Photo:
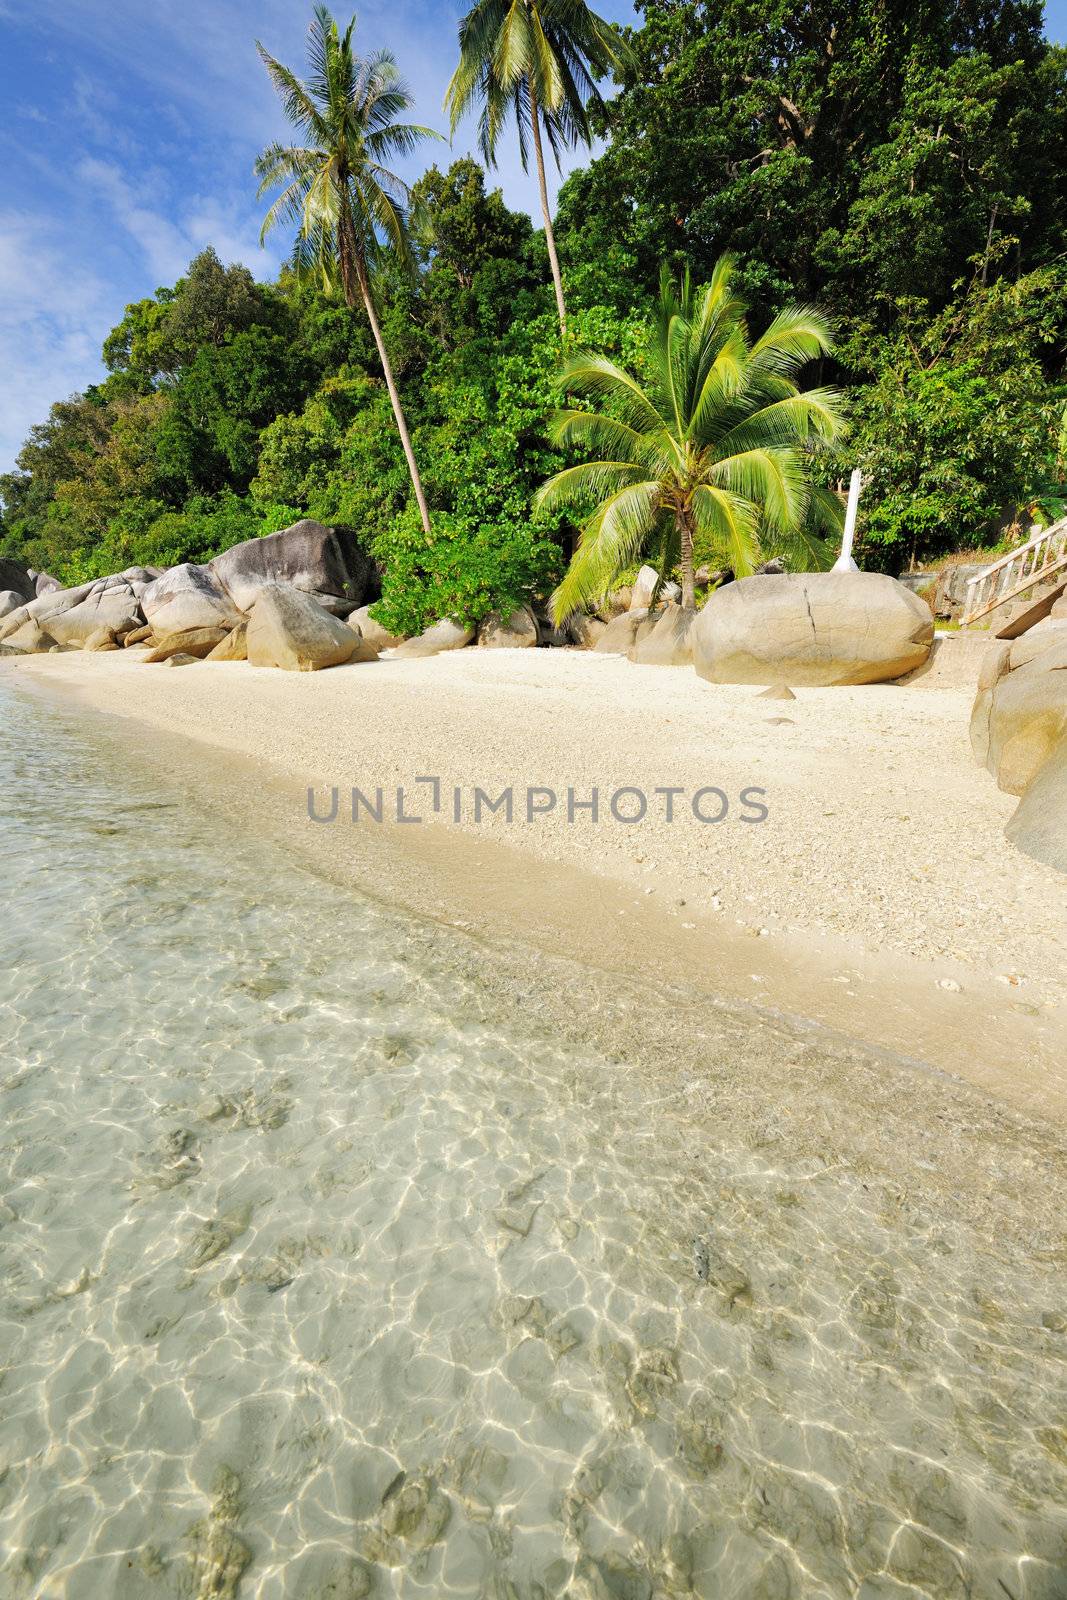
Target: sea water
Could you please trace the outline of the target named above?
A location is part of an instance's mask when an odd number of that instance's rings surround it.
[[[568,1041],[519,1006],[488,1016],[478,972],[493,954],[327,881],[142,772],[136,732],[119,741],[0,682],[0,1597],[112,1600],[223,1596],[347,1600],[357,1596],[801,1600],[1047,1600],[1067,1594],[1067,1321],[1060,1264],[982,1245],[863,1174],[733,1135],[728,1107],[710,1135],[615,1056]]]

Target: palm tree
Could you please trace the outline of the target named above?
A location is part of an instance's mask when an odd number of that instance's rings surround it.
[[[681,571],[683,608],[695,610],[693,541],[699,534],[740,577],[751,572],[761,553],[773,549],[822,565],[826,554],[811,529],[839,521],[840,508],[832,495],[809,482],[812,446],[832,441],[841,431],[841,397],[830,388],[800,390],[795,378],[802,364],[831,350],[831,335],[825,319],[807,307],[783,309],[760,339],[750,339],[744,306],[733,291],[733,258],[719,259],[707,287],[694,291],[687,272],[677,289],[664,268],[646,384],[606,358],[587,351],[574,354],[561,368],[559,391],[603,409],[561,411],[551,422],[554,443],[599,452],[603,458],[563,470],[539,488],[533,504],[544,509],[595,503],[568,571],[551,600],[557,625],[582,606],[602,599],[617,576],[651,543],[658,543],[661,580],[677,561]]]
[[[395,156],[409,154],[424,137],[438,137],[432,130],[396,121],[413,103],[393,57],[383,50],[363,60],[355,53],[352,41],[354,17],[343,34],[325,6],[316,6],[309,34],[309,80],[303,81],[256,43],[289,120],[308,143],[297,147],[272,143],[255,162],[260,197],[284,184],[264,218],[260,242],[281,222],[295,223],[299,231],[294,253],[298,266],[317,268],[328,288],[338,281],[350,310],[362,303],[376,344],[424,529],[430,535],[429,513],[396,382],[376,310],[371,275],[384,241],[406,262],[410,259],[407,225],[408,186],[384,164]]]
[[[462,116],[475,100],[481,103],[479,143],[487,164],[494,165],[499,132],[509,110],[515,111],[523,168],[528,166],[527,131],[532,137],[544,223],[561,331],[565,331],[566,310],[547,187],[542,139],[542,126],[559,166],[561,148],[591,139],[587,109],[589,102],[600,102],[595,81],[626,60],[630,51],[616,28],[595,14],[583,0],[479,0],[460,24],[460,60],[444,98],[454,133]]]

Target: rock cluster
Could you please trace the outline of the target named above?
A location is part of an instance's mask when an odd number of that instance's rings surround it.
[[[989,769],[1001,789],[1022,798],[1006,829],[1007,836],[1023,851],[1045,864],[1067,872],[1067,598],[1058,601],[1049,618],[986,657],[971,718],[971,742],[977,759]]]
[[[293,670],[313,670],[353,659],[376,660],[381,644],[365,639],[358,623],[342,621],[377,594],[377,571],[353,533],[305,520],[270,536],[237,545],[205,565],[184,563],[166,571],[137,567],[64,591],[55,580],[9,561],[0,562],[0,649],[30,653],[68,648],[103,651],[147,643],[146,663],[181,665],[197,660],[246,660]]]

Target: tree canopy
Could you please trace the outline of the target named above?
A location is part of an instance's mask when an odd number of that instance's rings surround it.
[[[584,459],[572,437],[550,432],[560,360],[586,349],[651,383],[655,359],[655,308],[661,263],[703,285],[727,251],[754,343],[787,305],[811,306],[833,331],[833,350],[815,352],[800,384],[841,390],[848,424],[839,458],[811,463],[816,486],[833,495],[856,463],[867,473],[856,548],[861,564],[891,571],[965,547],[994,548],[1063,504],[1067,341],[1067,53],[1041,38],[1041,5],[1024,0],[644,0],[611,82],[587,103],[599,153],[564,183],[555,219],[568,328],[561,337],[544,231],[508,207],[471,158],[431,167],[403,200],[405,237],[378,228],[366,268],[381,337],[334,285],[287,268],[271,283],[204,250],[180,280],[129,306],[103,343],[104,378],[80,395],[59,397],[0,481],[0,551],[72,581],[131,564],[197,559],[306,514],[359,529],[386,570],[382,614],[407,632],[447,612],[471,618],[554,590],[584,515],[579,508],[533,499],[539,484]],[[387,350],[432,519],[428,538],[414,496],[382,363]],[[634,559],[658,549],[654,535]]]

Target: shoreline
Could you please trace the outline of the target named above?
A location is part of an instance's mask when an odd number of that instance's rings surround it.
[[[180,762],[185,751],[211,801],[337,880],[495,944],[510,940],[611,973],[671,984],[696,1004],[742,1006],[772,1020],[780,1016],[934,1069],[1009,1106],[1059,1125],[1067,1121],[1067,1035],[1062,888],[1004,841],[1000,829],[1016,803],[969,762],[966,733],[967,690],[880,687],[799,691],[796,703],[761,702],[752,688],[713,689],[690,674],[574,652],[463,652],[419,662],[383,662],[304,676],[223,663],[144,671],[139,651],[5,661],[14,685],[154,730],[143,756]],[[732,794],[749,784],[766,787],[769,817],[759,828],[730,820],[715,830],[685,817],[648,827],[551,819],[543,829],[483,816],[482,826],[315,825],[307,820],[307,788],[395,786],[426,772],[495,794],[503,784],[562,783],[571,751],[574,786],[585,796],[599,775],[606,796],[618,784],[716,784]],[[932,887],[918,897],[902,863],[878,837],[878,818],[894,805],[905,739],[921,769],[926,737],[936,768],[907,793],[913,850],[924,849]],[[957,841],[959,870],[971,874],[951,901],[948,864],[923,836],[923,826]],[[871,937],[870,892],[881,867],[880,942]],[[968,849],[958,834],[968,815],[980,818],[983,836]],[[593,752],[583,746],[581,728],[595,729]],[[872,871],[853,870],[866,845]],[[499,737],[520,711],[510,746]],[[794,834],[806,808],[811,836]],[[930,802],[947,785],[942,816]]]

